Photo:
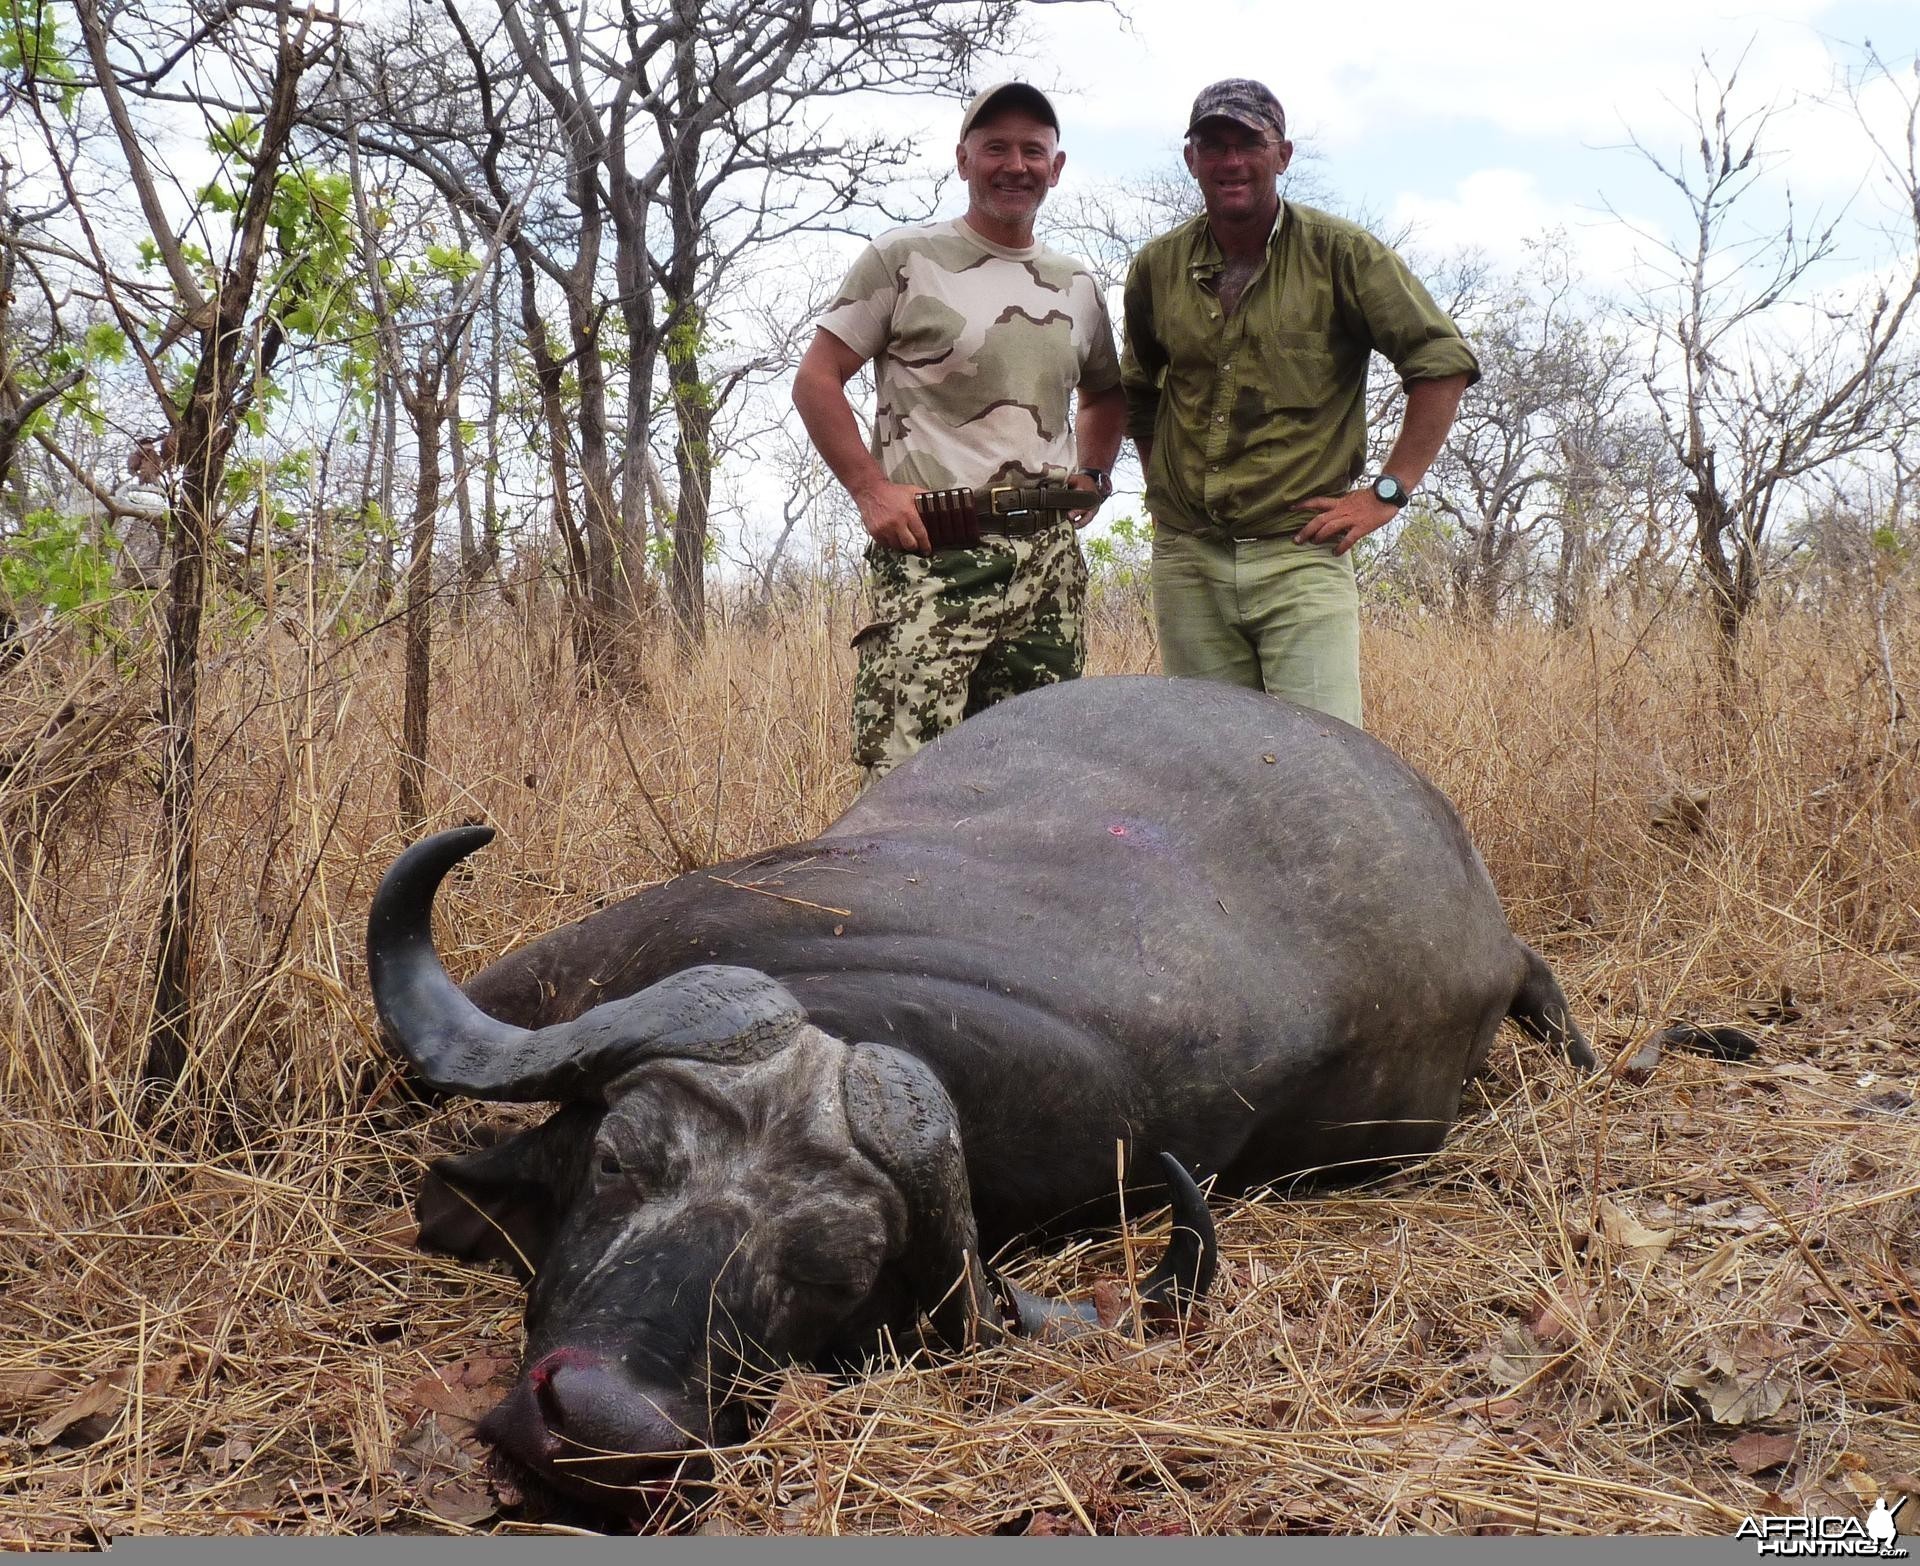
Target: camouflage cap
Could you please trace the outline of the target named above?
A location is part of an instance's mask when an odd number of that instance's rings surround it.
[[[1254,131],[1273,130],[1283,141],[1286,137],[1285,111],[1273,93],[1261,83],[1250,79],[1232,78],[1213,83],[1201,90],[1194,102],[1186,134],[1190,135],[1201,122],[1209,118],[1223,117]]]
[[[979,118],[992,107],[1002,105],[1025,110],[1051,126],[1058,135],[1060,128],[1058,117],[1049,100],[1040,90],[1025,82],[1009,81],[990,86],[978,93],[966,106],[960,128],[960,136],[963,141]]]

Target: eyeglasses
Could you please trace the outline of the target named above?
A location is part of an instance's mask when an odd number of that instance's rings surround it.
[[[1193,135],[1189,140],[1196,156],[1205,161],[1218,161],[1235,154],[1254,155],[1264,148],[1280,146],[1280,139],[1267,137],[1233,140],[1224,140],[1212,135]]]

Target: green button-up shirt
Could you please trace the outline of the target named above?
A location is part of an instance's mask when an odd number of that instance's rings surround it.
[[[1305,206],[1284,202],[1263,261],[1231,316],[1213,291],[1225,262],[1203,215],[1149,242],[1135,258],[1126,284],[1123,380],[1129,403],[1129,434],[1153,442],[1144,501],[1156,521],[1181,531],[1259,538],[1292,532],[1313,514],[1297,509],[1303,500],[1346,492],[1364,469],[1366,425],[1365,393],[1369,354],[1377,350],[1396,366],[1403,383],[1481,373],[1461,333],[1392,249],[1356,225]]]

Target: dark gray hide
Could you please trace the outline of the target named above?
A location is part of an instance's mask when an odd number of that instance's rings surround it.
[[[570,1487],[644,1484],[659,1472],[633,1456],[735,1433],[724,1386],[773,1356],[836,1360],[929,1313],[950,1339],[994,1309],[976,1259],[1012,1239],[1112,1218],[1116,1140],[1241,1189],[1304,1172],[1356,1177],[1437,1147],[1457,1113],[1463,1084],[1507,1016],[1586,1067],[1594,1062],[1544,961],[1511,934],[1486,871],[1450,804],[1388,749],[1341,722],[1245,690],[1203,682],[1101,677],[1037,691],[975,717],[873,787],[816,840],[683,876],[534,942],[487,967],[458,994],[435,975],[424,910],[445,868],[490,834],[445,834],[408,852],[377,898],[369,935],[375,990],[388,1030],[435,1084],[481,1096],[570,1101],[548,1125],[502,1147],[440,1162],[421,1199],[423,1240],[477,1256],[517,1253],[532,1268],[527,1371],[487,1428],[502,1445]],[[1135,1156],[1142,1199],[1165,1192],[1159,1166]]]

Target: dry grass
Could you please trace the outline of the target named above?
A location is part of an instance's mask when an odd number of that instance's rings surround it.
[[[1369,629],[1369,721],[1459,802],[1521,932],[1555,962],[1604,1059],[1622,1059],[1668,1019],[1740,1023],[1762,1042],[1744,1065],[1670,1053],[1651,1076],[1574,1081],[1532,1049],[1504,1043],[1444,1153],[1381,1187],[1329,1196],[1272,1195],[1222,1211],[1223,1281],[1186,1334],[1005,1347],[954,1362],[894,1364],[855,1384],[789,1375],[759,1438],[726,1461],[711,1499],[678,1526],[742,1532],[1727,1532],[1750,1510],[1858,1511],[1876,1493],[1920,1490],[1920,1157],[1916,767],[1904,731],[1889,732],[1870,626],[1797,614],[1756,628],[1737,714],[1722,713],[1700,639],[1674,618],[1568,634],[1399,622]],[[393,812],[399,681],[392,635],[316,647],[288,619],[220,629],[205,728],[203,1029],[169,1138],[140,1129],[131,1112],[156,893],[151,656],[90,657],[77,631],[0,682],[0,1024],[9,1043],[0,1092],[0,1542],[51,1548],[134,1533],[528,1530],[560,1524],[497,1484],[465,1432],[515,1358],[520,1294],[509,1279],[414,1252],[404,1202],[422,1163],[482,1116],[410,1105],[372,1037],[359,945],[370,885],[401,843]],[[453,636],[436,670],[435,826],[484,814],[503,834],[448,903],[443,942],[455,971],[676,869],[816,831],[845,803],[846,611],[723,636],[690,672],[661,665],[644,700],[582,703],[557,665],[550,627],[503,611]],[[1085,1289],[1126,1272],[1121,1244],[1025,1260],[1024,1282]],[[1103,617],[1097,668],[1151,668],[1145,632],[1122,611]],[[1920,678],[1912,612],[1895,629],[1895,672]]]

